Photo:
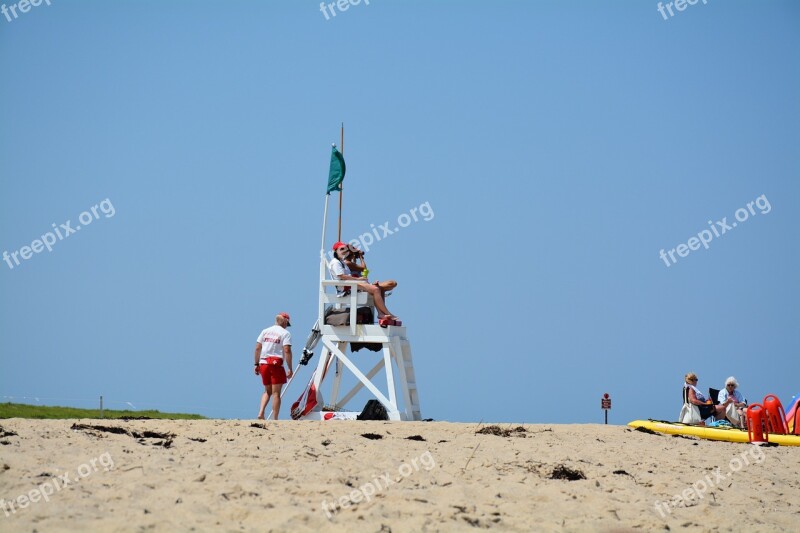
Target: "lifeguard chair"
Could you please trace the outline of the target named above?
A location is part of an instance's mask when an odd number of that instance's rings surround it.
[[[292,418],[306,420],[355,419],[362,409],[350,411],[348,403],[365,387],[386,409],[389,420],[421,420],[421,412],[410,343],[405,326],[392,326],[382,327],[376,324],[359,324],[357,319],[358,308],[369,307],[375,317],[374,301],[368,293],[357,291],[358,281],[327,279],[326,274],[328,265],[324,253],[320,252],[320,269],[317,330],[323,345],[322,352],[315,371],[303,395],[292,412]],[[349,325],[335,326],[325,323],[326,313],[331,307],[349,311]],[[379,349],[378,353],[367,350],[357,354],[346,355],[347,346],[354,343],[370,344]],[[342,379],[346,369],[358,380],[347,393],[341,394]],[[325,399],[322,393],[323,383],[327,378],[331,383],[330,395]],[[349,294],[337,295],[337,287],[349,287]],[[385,380],[385,387],[378,382],[382,376]]]
[[[369,307],[375,317],[374,301],[369,294],[357,290],[358,281],[327,279],[328,264],[324,253],[329,197],[331,192],[339,192],[339,240],[341,240],[341,185],[346,169],[343,156],[333,144],[325,202],[320,253],[318,312],[317,321],[303,351],[302,366],[309,361],[318,342],[322,341],[323,349],[315,371],[299,400],[292,405],[291,414],[293,419],[327,420],[332,419],[355,419],[362,410],[347,410],[351,401],[365,387],[386,409],[389,420],[421,420],[419,399],[411,350],[405,327],[393,325],[384,327],[371,323],[358,324],[358,307]],[[350,313],[345,325],[326,324],[326,312],[329,308],[345,309]],[[377,350],[346,356],[347,346],[356,343],[367,345]],[[345,369],[357,379],[355,384],[346,394],[341,391]],[[330,395],[325,404],[322,392],[322,383],[332,373]],[[346,294],[337,293],[336,286],[350,288]],[[386,383],[385,389],[379,382],[381,371]],[[342,124],[341,140],[343,146],[344,132]]]

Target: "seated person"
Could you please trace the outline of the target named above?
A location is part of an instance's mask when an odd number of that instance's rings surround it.
[[[745,412],[747,405],[742,395],[738,390],[738,381],[732,376],[726,379],[724,389],[720,391],[718,398],[721,405],[726,405],[726,418],[735,426],[744,428]],[[733,410],[728,406],[733,405]]]
[[[349,268],[352,274],[356,276],[367,278],[368,271],[364,259],[364,252],[358,249],[352,245],[348,245],[348,250],[343,262],[345,266]],[[372,282],[372,283],[380,288],[384,297],[387,292],[392,290],[397,287],[397,282],[393,280]]]
[[[725,406],[721,405],[713,405],[712,401],[705,398],[701,391],[697,388],[698,378],[695,373],[691,372],[685,375],[685,381],[683,393],[684,402],[698,407],[700,412],[701,419],[704,420],[712,416],[719,418],[725,418]]]
[[[332,274],[336,279],[343,280],[352,280],[359,281],[357,289],[372,294],[375,305],[379,313],[379,318],[387,318],[393,320],[400,320],[394,315],[392,315],[385,305],[383,297],[383,291],[379,286],[369,283],[367,278],[360,275],[354,275],[346,263],[347,259],[351,253],[347,244],[342,242],[336,242],[333,247],[335,255],[329,266]],[[348,292],[346,287],[339,288],[339,292],[344,294]],[[362,266],[360,273],[364,270]]]

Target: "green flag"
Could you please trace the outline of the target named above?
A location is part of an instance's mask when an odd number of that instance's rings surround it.
[[[341,184],[345,176],[346,168],[343,156],[337,149],[335,145],[332,148],[328,185],[326,194],[329,194],[334,191],[341,191]]]

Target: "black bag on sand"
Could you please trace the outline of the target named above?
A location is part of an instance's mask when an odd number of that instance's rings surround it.
[[[361,414],[357,416],[357,420],[388,420],[388,414],[385,407],[376,399],[372,399],[367,402]]]

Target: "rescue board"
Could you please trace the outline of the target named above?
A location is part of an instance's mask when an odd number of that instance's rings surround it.
[[[705,439],[731,442],[748,443],[749,440],[747,431],[735,428],[728,429],[724,429],[701,426],[694,426],[650,420],[636,420],[628,423],[628,426],[635,428],[642,427],[656,432],[673,435],[687,435],[694,436]],[[775,443],[786,446],[800,446],[800,435],[780,435],[771,433],[768,437],[769,443]]]

